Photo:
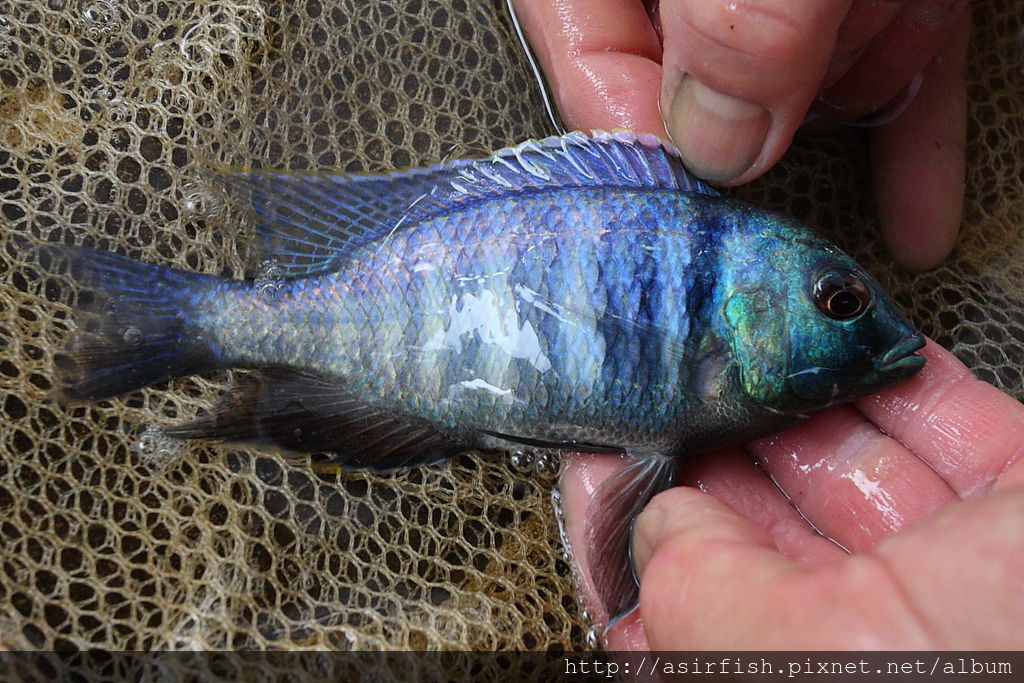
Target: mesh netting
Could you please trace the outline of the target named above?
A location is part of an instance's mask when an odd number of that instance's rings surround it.
[[[0,644],[13,648],[181,649],[186,648],[583,648],[592,642],[562,554],[550,496],[556,477],[549,463],[469,453],[440,466],[394,473],[320,475],[277,454],[167,441],[160,427],[189,420],[215,403],[232,373],[188,378],[97,404],[63,407],[53,402],[54,356],[69,337],[71,310],[60,281],[39,274],[26,252],[31,240],[85,243],[157,263],[239,277],[246,273],[250,219],[197,169],[204,161],[256,166],[381,170],[476,154],[552,131],[504,13],[504,2],[457,0],[311,0],[301,3],[231,0],[203,3],[132,0],[0,0],[0,568]],[[895,273],[877,243],[860,133],[851,131],[804,139],[771,175],[737,194],[807,220],[830,233],[888,285],[923,330],[956,352],[983,377],[1020,398],[1024,340],[1024,168],[1024,48],[1016,0],[990,0],[975,6],[967,208],[961,246],[947,265],[918,277]]]

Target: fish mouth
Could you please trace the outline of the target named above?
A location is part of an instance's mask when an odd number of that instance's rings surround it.
[[[875,362],[875,369],[882,373],[891,373],[900,372],[909,375],[923,367],[926,361],[924,357],[914,353],[925,346],[926,342],[922,334],[915,334],[902,340],[895,345]]]

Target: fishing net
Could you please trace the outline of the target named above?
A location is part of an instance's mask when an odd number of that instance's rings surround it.
[[[237,372],[187,378],[96,404],[61,406],[53,402],[55,355],[73,331],[68,296],[60,280],[40,273],[28,253],[33,240],[88,244],[152,262],[238,277],[248,273],[250,216],[198,170],[201,163],[375,171],[474,154],[553,132],[500,0],[349,0],[180,2],[137,0],[0,0],[0,594],[0,644],[9,648],[225,649],[582,649],[597,644],[572,584],[551,502],[556,470],[547,459],[466,453],[445,464],[382,475],[358,473],[323,475],[272,452],[169,442],[161,428],[188,420],[212,406]],[[960,247],[948,264],[917,277],[896,272],[877,244],[860,132],[847,130],[803,139],[770,176],[736,194],[805,219],[832,235],[881,278],[924,331],[952,349],[984,378],[1020,398],[1024,350],[1024,116],[1024,49],[1020,9],[1013,0],[990,0],[974,5],[967,207]]]

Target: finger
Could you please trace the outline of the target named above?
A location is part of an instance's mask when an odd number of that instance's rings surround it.
[[[928,643],[882,564],[858,556],[817,568],[803,568],[779,554],[766,533],[714,498],[689,487],[679,487],[658,495],[638,519],[637,533],[652,537],[650,554],[637,560],[643,568],[641,579],[641,612],[649,645],[653,650],[817,649],[883,649],[883,645],[920,648]]]
[[[855,0],[850,6],[846,16],[838,31],[835,49],[832,55],[828,69],[820,87],[827,88],[833,85],[850,69],[873,39],[898,15],[903,5],[902,0]]]
[[[1006,469],[998,478],[994,486],[995,490],[1001,490],[1024,482],[1024,456],[1009,465]]]
[[[856,400],[857,408],[881,429],[903,443],[934,470],[960,496],[990,489],[1009,466],[1024,457],[1024,406],[992,386],[979,380],[949,352],[930,341],[921,352],[928,360],[921,371],[903,383],[874,395]]]
[[[649,651],[650,649],[639,610],[634,611],[620,618],[605,634],[605,649],[611,651]]]
[[[790,498],[803,515],[820,531],[846,548],[855,552],[870,549],[882,538],[928,516],[957,499],[950,487],[910,450],[881,432],[852,407],[843,406],[817,415],[786,432],[751,443],[747,447]]]
[[[640,0],[554,0],[543,2],[528,0],[514,0],[516,13],[541,66],[563,119],[570,128],[591,129],[631,128],[635,131],[664,136],[664,126],[657,104],[661,78],[660,41]]]
[[[785,556],[804,566],[811,566],[833,561],[844,555],[844,551],[817,532],[797,511],[776,484],[771,481],[749,456],[738,448],[729,448],[686,457],[679,478],[680,484],[694,487],[717,498],[768,534],[777,549]]]
[[[1024,487],[1014,486],[989,495],[979,496],[950,507],[925,523],[882,542],[875,551],[902,585],[902,592],[931,632],[934,648],[948,650],[993,650],[1019,648],[1024,599],[1020,590],[1021,578],[1024,573]]]
[[[964,14],[956,29],[940,52],[924,71],[921,89],[906,110],[894,121],[873,131],[872,148],[873,177],[884,239],[893,256],[904,266],[919,269],[936,266],[952,249],[961,223],[965,182],[966,108],[966,52],[969,33],[969,15]]]
[[[827,69],[839,28],[850,0],[751,0],[741,3],[718,0],[663,0],[660,7],[664,45],[661,102],[668,130],[690,169],[703,178],[737,185],[763,173],[781,157],[803,119]]]
[[[836,84],[821,94],[820,101],[827,104],[834,115],[844,115],[846,120],[856,120],[874,111],[897,96],[906,86],[931,60],[945,42],[966,8],[967,0],[908,0],[899,13],[871,43],[855,63]]]

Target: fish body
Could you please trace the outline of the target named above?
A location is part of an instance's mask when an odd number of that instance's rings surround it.
[[[284,282],[270,300],[254,286],[223,285],[195,307],[202,314],[197,321],[229,366],[281,366],[334,377],[363,400],[427,420],[461,439],[488,430],[547,442],[644,447],[668,453],[715,443],[740,420],[765,417],[763,409],[737,391],[735,367],[723,362],[729,341],[720,333],[723,290],[715,286],[720,251],[747,247],[744,236],[715,226],[736,211],[734,203],[721,199],[706,201],[682,194],[560,189],[526,198],[499,198],[474,205],[457,214],[435,217],[390,237],[385,250],[373,244],[358,249],[341,270]]]
[[[170,431],[174,435],[271,444],[298,451],[330,451],[341,466],[385,469],[433,461],[465,448],[515,442],[579,450],[623,452],[631,463],[599,490],[590,524],[590,552],[617,558],[593,580],[611,617],[635,605],[636,588],[627,557],[631,520],[655,493],[672,484],[679,455],[761,437],[809,414],[901,381],[924,363],[913,352],[924,343],[872,278],[838,249],[795,221],[717,194],[685,172],[673,150],[649,138],[623,133],[586,136],[576,133],[500,151],[488,159],[461,161],[379,177],[226,170],[225,183],[252,196],[265,258],[282,274],[279,280],[244,282],[188,273],[89,250],[69,250],[75,276],[106,300],[92,332],[80,334],[70,350],[78,368],[64,388],[68,398],[97,400],[171,377],[232,366],[262,370],[230,392],[211,416]]]

